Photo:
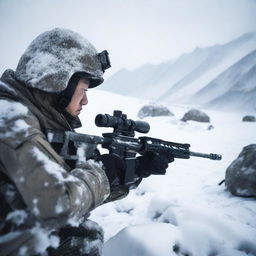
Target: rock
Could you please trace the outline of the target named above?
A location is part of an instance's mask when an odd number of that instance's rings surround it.
[[[243,117],[242,121],[247,122],[256,122],[256,120],[255,116],[249,115],[247,115]]]
[[[238,158],[233,161],[226,171],[225,183],[228,190],[234,195],[247,197],[250,196],[256,196],[256,144],[252,144],[243,148],[242,152],[239,154]]]
[[[214,127],[213,125],[209,125],[207,128],[207,130],[211,130],[215,128]]]
[[[150,116],[150,117],[163,116],[174,116],[174,115],[167,107],[160,105],[152,104],[148,104],[150,105],[146,105],[141,108],[138,113],[138,117],[142,119],[143,118]]]
[[[184,115],[182,119],[180,120],[185,121],[191,120],[199,122],[210,122],[210,117],[205,113],[199,110],[195,109],[192,109],[190,110],[186,113]]]

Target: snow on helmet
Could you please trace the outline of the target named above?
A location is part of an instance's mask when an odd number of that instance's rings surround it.
[[[82,77],[86,77],[90,79],[90,87],[96,87],[104,81],[103,76],[104,70],[110,67],[110,63],[107,51],[103,51],[102,53],[98,53],[92,44],[87,40],[77,33],[67,29],[60,28],[56,28],[52,30],[44,32],[34,39],[21,57],[17,66],[15,74],[17,79],[24,82],[29,87],[36,88],[43,91],[53,93],[59,93],[66,89],[69,80],[74,73],[79,73]]]

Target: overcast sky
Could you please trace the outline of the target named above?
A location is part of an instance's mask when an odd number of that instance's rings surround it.
[[[256,0],[0,0],[0,29],[1,33],[0,48],[0,72],[2,73],[6,67],[15,69],[19,58],[29,44],[38,34],[55,27],[65,27],[80,33],[85,37],[100,51],[105,49],[109,51],[112,64],[112,70],[107,71],[107,77],[122,67],[132,69],[147,63],[158,63],[175,58],[185,52],[191,52],[196,46],[203,47],[219,43],[225,43],[247,32],[256,31]]]

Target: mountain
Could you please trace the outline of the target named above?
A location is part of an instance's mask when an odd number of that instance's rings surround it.
[[[175,60],[170,61],[156,65],[152,65],[148,64],[134,70],[130,70],[122,69],[111,77],[100,87],[105,90],[125,95],[155,100],[163,100],[167,102],[176,102],[181,103],[188,102],[191,97],[227,69],[242,58],[252,51],[256,49],[256,33],[248,33],[226,44],[213,46],[204,48],[197,48],[191,53],[184,54]]]
[[[195,102],[198,104],[205,104],[211,107],[220,108],[233,109],[256,110],[256,49],[233,65],[228,69],[208,84],[201,90],[192,97],[191,102]]]
[[[137,69],[133,70],[122,69],[107,80],[101,87],[101,89],[129,96],[148,99],[157,99],[161,95],[170,88],[170,84],[174,84],[187,74],[192,69],[201,62],[207,57],[205,52],[198,52],[195,54],[193,54],[193,58],[189,55],[185,54],[175,61],[171,60],[167,62],[163,63],[157,65],[147,64]]]
[[[226,70],[235,63],[252,51],[256,49],[256,33],[250,33],[245,35],[224,45],[220,45],[213,47],[207,59],[206,59],[197,67],[175,84],[158,99],[170,102],[189,103],[191,97],[203,88],[214,79],[219,75]]]

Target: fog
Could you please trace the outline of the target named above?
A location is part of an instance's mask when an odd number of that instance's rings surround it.
[[[191,51],[196,47],[203,47],[211,45],[224,43],[237,37],[244,33],[254,31],[256,22],[256,0],[250,0],[142,0],[138,1],[134,0],[125,1],[119,0],[95,1],[83,0],[0,0],[0,30],[2,34],[0,44],[0,69],[1,73],[7,68],[15,68],[19,58],[29,44],[38,34],[55,27],[63,27],[71,29],[81,34],[94,44],[99,52],[105,49],[109,51],[112,64],[112,69],[106,72],[107,77],[121,68],[133,69],[146,63],[158,63],[175,58],[185,52]]]

